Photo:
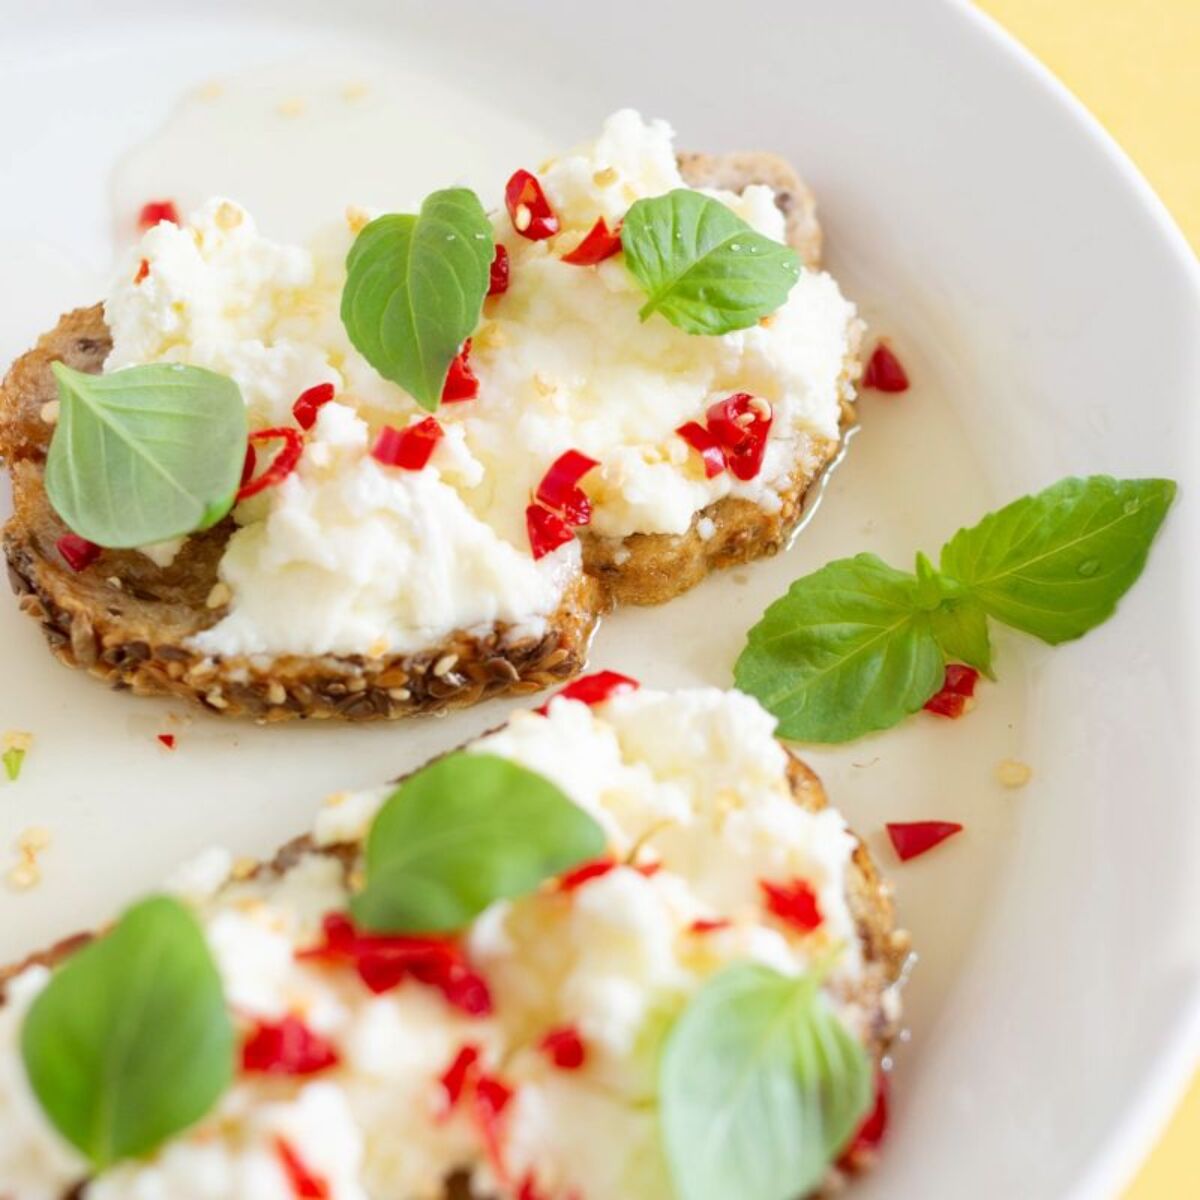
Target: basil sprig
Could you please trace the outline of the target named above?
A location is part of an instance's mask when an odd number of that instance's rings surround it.
[[[355,921],[371,930],[388,933],[428,933],[460,930],[494,901],[531,892],[544,880],[604,853],[605,839],[601,826],[549,780],[498,756],[459,752],[439,760],[405,780],[384,805],[372,824],[365,847],[366,886],[351,900]]]
[[[99,545],[114,548],[136,547],[209,528],[227,514],[234,502],[244,464],[247,439],[247,417],[240,391],[233,380],[201,368],[176,364],[153,364],[129,367],[106,375],[84,374],[57,362],[51,364],[59,386],[60,412],[49,449],[45,472],[45,487],[53,507],[74,532]]]
[[[1152,543],[1175,496],[1175,483],[1161,479],[1120,481],[1106,476],[1065,479],[1041,492],[1015,501],[956,534],[942,549],[938,568],[920,554],[915,574],[896,571],[870,553],[836,561],[793,583],[785,596],[771,605],[751,632],[735,667],[736,686],[755,697],[778,718],[781,737],[818,742],[841,742],[893,725],[922,706],[941,686],[946,661],[964,662],[990,675],[989,617],[1053,644],[1079,637],[1107,619],[1143,569]]]
[[[372,221],[358,235],[347,257],[347,277],[341,301],[341,320],[353,345],[382,376],[402,386],[429,412],[437,409],[449,369],[463,342],[477,325],[489,285],[494,248],[494,231],[475,193],[465,188],[455,188],[434,192],[423,202],[419,215],[388,214]]]
[[[33,1001],[21,1030],[21,1055],[33,1091],[52,1125],[100,1171],[123,1159],[143,1155],[205,1116],[233,1078],[235,1038],[218,974],[196,919],[176,900],[157,895],[132,906],[109,933],[73,955]]]
[[[687,333],[714,335],[749,327],[781,306],[801,273],[799,258],[791,248],[758,233],[722,203],[691,189],[678,189],[664,195],[635,201],[623,221],[621,236],[625,264],[649,297],[639,312],[643,321],[656,312]]]
[[[794,1200],[811,1192],[867,1112],[872,1098],[872,1068],[866,1050],[833,1013],[813,976],[790,978],[762,965],[742,964],[724,969],[694,995],[668,1035],[661,1060],[659,1082],[661,1122],[665,1150],[677,1200]]]

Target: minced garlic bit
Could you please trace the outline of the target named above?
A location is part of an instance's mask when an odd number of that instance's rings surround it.
[[[1025,786],[1030,780],[1032,776],[1032,768],[1026,763],[1013,759],[1003,759],[996,765],[995,774],[998,781],[1003,787],[1014,789]]]
[[[39,883],[42,878],[38,855],[49,846],[51,839],[50,831],[43,826],[31,826],[22,832],[15,841],[20,861],[8,872],[7,880],[14,890],[29,890]]]
[[[58,422],[60,411],[60,401],[56,399],[44,403],[41,407],[40,411],[40,415],[43,422],[49,425],[53,425]]]
[[[9,870],[7,878],[10,887],[15,890],[22,891],[32,889],[41,881],[41,872],[36,862],[23,862]]]
[[[206,606],[210,609],[217,609],[229,604],[232,598],[232,591],[226,583],[219,581],[211,589],[206,600]]]
[[[327,808],[333,808],[344,804],[350,798],[350,793],[344,790],[331,793],[324,798],[322,802],[323,806]]]
[[[364,208],[354,205],[349,205],[345,211],[345,219],[351,232],[357,234],[370,222],[370,215]]]
[[[281,102],[277,107],[277,112],[282,116],[289,118],[294,118],[304,114],[306,107],[306,103],[304,99],[300,97],[291,97]]]
[[[596,171],[593,175],[593,181],[598,187],[607,188],[618,182],[619,174],[615,168],[608,166]]]
[[[216,208],[213,219],[216,225],[225,232],[229,232],[239,227],[243,222],[245,215],[243,210],[237,205],[228,201],[224,201]]]

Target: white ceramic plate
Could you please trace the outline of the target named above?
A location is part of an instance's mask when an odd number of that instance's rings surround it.
[[[61,0],[54,5],[0,4],[0,145],[8,162],[0,202],[0,356],[14,355],[65,308],[95,299],[136,188],[174,188],[153,135],[183,91],[232,72],[242,98],[261,84],[261,113],[227,154],[215,154],[204,125],[180,125],[212,180],[179,182],[180,190],[256,190],[265,160],[280,171],[264,225],[290,234],[286,187],[307,175],[388,192],[346,198],[395,205],[444,180],[447,147],[485,173],[587,135],[607,112],[626,103],[671,119],[691,148],[771,147],[797,162],[820,194],[833,269],[877,328],[893,335],[918,383],[905,398],[864,402],[863,427],[816,516],[788,555],[708,583],[666,610],[617,614],[600,633],[593,660],[657,684],[726,683],[745,629],[790,579],[835,556],[869,548],[902,564],[995,504],[1074,472],[1173,475],[1186,485],[1147,572],[1114,621],[1082,642],[1053,652],[1016,638],[1000,640],[1000,685],[983,689],[979,710],[958,724],[919,716],[900,730],[813,758],[833,793],[890,870],[922,958],[907,997],[913,1040],[899,1051],[893,1134],[881,1168],[855,1194],[892,1200],[1111,1197],[1133,1166],[1192,1064],[1200,1009],[1197,770],[1197,608],[1196,399],[1200,394],[1200,304],[1194,260],[1156,199],[1091,119],[1028,57],[967,6],[934,0],[661,5],[635,0],[576,5],[273,0],[185,7],[161,0]],[[31,729],[38,738],[20,783],[0,786],[2,853],[29,824],[52,830],[43,886],[23,896],[0,890],[0,959],[12,957],[108,912],[210,842],[263,852],[304,826],[323,792],[391,776],[501,719],[506,705],[395,727],[254,729],[186,715],[174,706],[113,695],[50,662],[34,627],[4,603],[0,729]],[[374,56],[373,77],[404,113],[386,140],[360,130],[331,151],[329,73]],[[968,833],[930,858],[899,868],[877,834],[885,818],[962,818]],[[325,115],[322,135],[265,119],[286,85]],[[1032,763],[1035,782],[1017,794],[999,789],[992,768],[1006,755]],[[174,756],[153,741],[165,729],[180,737]],[[353,160],[390,164],[358,178]]]

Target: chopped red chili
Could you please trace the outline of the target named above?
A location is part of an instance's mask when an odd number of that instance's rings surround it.
[[[387,425],[381,430],[371,451],[371,456],[384,465],[415,471],[423,469],[427,464],[437,444],[443,436],[443,429],[434,417],[428,417],[401,430]]]
[[[359,931],[345,913],[329,913],[323,920],[323,941],[316,946],[297,952],[300,959],[352,964],[362,981],[372,992],[379,994],[392,990],[409,978],[440,991],[448,1003],[469,1015],[482,1016],[492,1012],[492,1000],[485,980],[470,968],[459,944],[447,939],[372,934]]]
[[[490,268],[488,296],[501,295],[507,291],[510,283],[510,258],[506,247],[500,243],[496,243],[495,254]]]
[[[616,868],[618,864],[615,858],[607,856],[583,863],[560,876],[557,885],[559,891],[570,893],[592,880],[606,875]]]
[[[133,283],[138,286],[147,278],[150,272],[150,265],[148,259],[141,258],[138,268],[133,278]]]
[[[161,733],[156,735],[156,740],[162,744],[167,750],[174,750],[176,747],[176,736],[171,733]]]
[[[96,561],[102,552],[101,547],[73,533],[68,533],[59,538],[55,544],[60,555],[73,572],[81,572]]]
[[[288,1141],[280,1135],[274,1138],[274,1146],[293,1194],[299,1200],[329,1200],[332,1194],[328,1182],[309,1168]]]
[[[448,403],[468,400],[477,396],[479,389],[479,382],[468,362],[472,341],[469,337],[452,362],[443,388],[441,399],[443,403]]]
[[[706,477],[712,478],[724,471],[726,467],[725,455],[720,443],[714,434],[702,424],[692,421],[677,428],[675,432],[699,455],[703,463]]]
[[[638,681],[617,672],[607,670],[592,673],[579,677],[564,687],[550,699],[562,698],[576,700],[591,706],[601,703],[620,693],[634,691],[640,687]],[[541,715],[545,715],[550,701],[534,710]]]
[[[875,347],[868,361],[862,380],[863,387],[887,393],[898,393],[906,391],[911,384],[902,364],[887,344],[881,341]]]
[[[961,823],[942,821],[921,821],[917,822],[886,823],[886,830],[893,846],[901,861],[906,861],[924,854],[948,838],[962,831],[964,827]]]
[[[315,424],[319,409],[334,399],[335,389],[331,382],[325,382],[313,386],[302,392],[293,404],[293,416],[299,426],[305,430],[311,430]]]
[[[526,509],[526,526],[533,558],[537,560],[572,540],[575,535],[572,527],[557,514],[552,512],[539,504],[530,504]]]
[[[257,454],[252,444],[248,443],[244,460],[242,473],[240,481],[240,486],[244,486],[253,475],[256,469],[257,463]]]
[[[587,1054],[586,1047],[578,1030],[572,1026],[564,1026],[550,1031],[541,1039],[540,1048],[557,1068],[570,1071],[581,1069],[586,1060]]]
[[[689,928],[689,932],[700,935],[718,931],[730,927],[731,923],[727,918],[701,918],[692,922]]]
[[[923,705],[926,710],[939,715],[953,719],[961,717],[968,710],[968,703],[973,697],[980,673],[974,668],[962,664],[952,663],[946,665],[943,687]]]
[[[175,203],[171,200],[150,201],[143,205],[138,215],[138,225],[140,230],[145,231],[164,221],[180,225],[180,217]]]
[[[464,1095],[471,1101],[471,1115],[478,1127],[494,1171],[502,1182],[507,1178],[501,1143],[500,1116],[513,1097],[513,1089],[497,1077],[486,1073],[481,1067],[479,1047],[469,1044],[462,1048],[440,1081],[448,1100],[446,1114],[453,1110]]]
[[[290,1014],[277,1022],[260,1022],[243,1043],[241,1058],[242,1069],[247,1072],[287,1076],[307,1076],[321,1072],[338,1064],[340,1056],[330,1042],[310,1029],[299,1017]]]
[[[803,932],[811,932],[823,925],[823,918],[816,894],[810,885],[802,879],[794,879],[784,884],[777,884],[762,879],[758,882],[765,895],[767,909],[782,921]]]
[[[710,406],[707,412],[707,427],[720,443],[724,451],[726,463],[732,473],[740,480],[753,479],[761,469],[774,413],[768,401],[747,393],[738,393]]]
[[[253,451],[253,444],[281,440],[284,444],[263,472],[243,483],[235,499],[240,502],[261,492],[266,488],[280,483],[295,470],[304,448],[303,437],[299,430],[289,427],[274,427],[249,433],[251,452],[247,456],[247,462],[252,472],[257,461],[257,456]]]
[[[880,1069],[876,1074],[874,1106],[853,1136],[839,1159],[839,1165],[846,1169],[855,1170],[866,1166],[884,1139],[887,1129],[889,1112],[888,1089],[888,1076]]]
[[[448,1101],[447,1108],[452,1109],[458,1102],[477,1070],[477,1065],[480,1052],[478,1046],[471,1043],[463,1046],[440,1080]]]
[[[547,508],[557,512],[571,525],[581,526],[590,523],[592,510],[589,498],[578,485],[579,479],[599,465],[598,461],[572,448],[560,455],[547,470],[536,491],[536,499]]]
[[[562,256],[562,261],[575,265],[595,265],[618,253],[621,249],[620,223],[611,231],[602,215],[595,223],[579,244],[570,252]]]
[[[543,240],[557,233],[559,229],[559,222],[537,178],[524,169],[515,172],[507,182],[505,193],[506,207],[514,228],[518,234],[530,240]]]

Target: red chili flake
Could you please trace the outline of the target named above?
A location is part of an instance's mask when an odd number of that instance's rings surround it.
[[[590,522],[592,512],[590,500],[578,485],[579,479],[599,465],[598,461],[572,448],[560,455],[547,470],[536,491],[536,499],[547,508],[557,512],[571,525],[582,526]]]
[[[305,1076],[318,1073],[338,1064],[340,1056],[328,1041],[313,1031],[297,1016],[289,1014],[278,1022],[260,1022],[242,1045],[241,1067],[245,1072],[290,1076]]]
[[[943,687],[923,705],[926,710],[939,715],[953,719],[959,718],[967,711],[968,701],[972,699],[979,677],[979,672],[974,668],[961,664],[951,663],[946,666]]]
[[[333,383],[325,382],[313,386],[302,392],[293,404],[293,416],[299,426],[306,431],[312,429],[316,422],[318,410],[334,398],[335,390]]]
[[[559,229],[559,221],[547,199],[540,183],[534,175],[522,169],[515,172],[507,182],[505,193],[506,206],[514,228],[518,234],[532,241],[543,240],[557,233]]]
[[[503,244],[497,243],[493,260],[490,269],[488,296],[501,295],[507,291],[510,283],[510,261],[507,249]]]
[[[961,823],[942,821],[921,821],[917,822],[886,823],[886,830],[896,852],[901,861],[907,861],[925,853],[953,835],[962,831],[964,827]]]
[[[274,1146],[294,1196],[299,1200],[329,1200],[332,1194],[328,1182],[323,1178],[310,1170],[287,1140],[281,1136],[275,1136]]]
[[[471,1115],[478,1126],[497,1177],[503,1182],[507,1177],[502,1151],[499,1118],[513,1097],[513,1089],[497,1077],[488,1074],[481,1069],[479,1048],[471,1043],[462,1048],[440,1081],[449,1102],[444,1114],[448,1115],[465,1095],[471,1101]]]
[[[730,927],[731,923],[727,918],[702,918],[693,921],[689,928],[689,932],[700,935],[718,931]]]
[[[73,572],[81,572],[97,560],[102,552],[99,546],[73,533],[68,533],[59,538],[55,544],[58,552]]]
[[[910,385],[909,379],[903,366],[887,344],[881,341],[877,343],[868,361],[862,380],[863,387],[887,393],[900,393],[906,391]]]
[[[371,451],[371,456],[384,465],[417,471],[425,467],[443,434],[442,428],[435,418],[428,417],[401,430],[387,425],[381,430]]]
[[[459,944],[447,939],[372,934],[359,931],[345,913],[329,913],[323,920],[323,943],[297,953],[300,959],[352,964],[364,984],[374,993],[379,994],[392,990],[409,978],[440,991],[447,1002],[472,1016],[486,1015],[492,1011],[491,995],[485,980],[470,968]]]
[[[176,736],[171,733],[161,733],[156,735],[156,740],[169,750],[174,750],[176,747]]]
[[[237,493],[236,501],[240,502],[282,481],[295,470],[304,448],[303,438],[299,430],[289,427],[274,427],[251,432],[249,436],[250,444],[281,440],[284,444],[264,471],[256,477],[244,482]],[[258,459],[251,444],[246,463],[252,472]]]
[[[586,862],[559,876],[557,887],[560,892],[570,893],[592,880],[606,875],[616,868],[618,864],[614,857],[608,856]]]
[[[636,691],[640,686],[639,682],[619,672],[604,670],[579,677],[560,690],[554,698],[563,698],[581,701],[590,706],[601,703],[620,693]]]
[[[540,1048],[557,1068],[570,1071],[577,1070],[584,1065],[587,1055],[586,1047],[577,1029],[572,1026],[564,1026],[550,1031],[541,1039]]]
[[[620,223],[611,231],[602,215],[579,244],[570,252],[562,256],[562,261],[574,265],[595,265],[618,253],[621,249]]]
[[[824,921],[815,892],[805,880],[795,879],[785,884],[777,884],[762,879],[758,883],[766,898],[766,906],[773,915],[803,932],[811,932],[820,927]]]
[[[727,466],[739,480],[753,479],[760,472],[773,419],[772,407],[765,399],[746,393],[738,393],[710,406],[707,412],[707,427],[723,448]]]
[[[133,284],[138,285],[146,279],[150,272],[150,266],[148,258],[141,258],[138,268],[133,279]]]
[[[468,362],[473,339],[468,338],[452,362],[442,391],[441,402],[448,403],[468,400],[478,396],[479,382]]]
[[[711,431],[698,422],[692,421],[678,427],[675,431],[688,445],[700,455],[704,466],[706,477],[712,478],[724,471],[726,466],[725,455],[720,443]]]
[[[537,1186],[535,1177],[531,1171],[523,1177],[518,1190],[517,1200],[547,1200],[544,1193],[540,1192]]]
[[[889,1112],[888,1089],[888,1076],[881,1070],[876,1073],[875,1099],[874,1106],[855,1133],[839,1159],[839,1165],[845,1169],[856,1170],[866,1166],[877,1151],[883,1140],[887,1129]]]
[[[571,526],[558,515],[538,504],[530,504],[526,509],[526,526],[533,558],[537,560],[572,540],[575,535]]]
[[[253,475],[257,464],[257,455],[252,444],[248,443],[240,482],[240,486],[244,486]]]
[[[140,210],[138,218],[138,226],[140,230],[145,231],[164,221],[170,222],[177,225],[181,223],[179,214],[175,203],[171,200],[148,201]]]

